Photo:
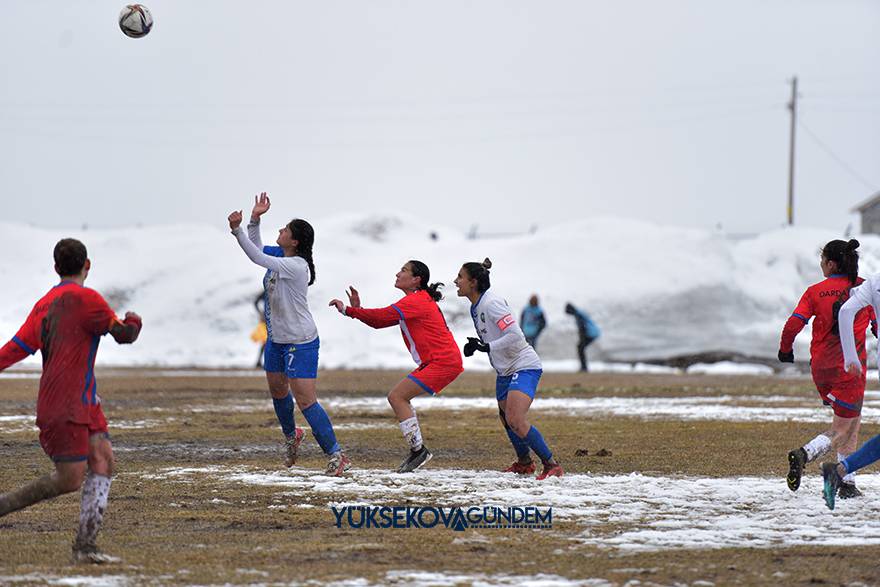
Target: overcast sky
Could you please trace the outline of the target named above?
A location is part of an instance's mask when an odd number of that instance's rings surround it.
[[[321,218],[343,211],[404,211],[424,216],[426,227],[441,223],[463,231],[475,223],[487,231],[518,231],[573,219],[612,215],[708,229],[720,223],[730,232],[755,232],[784,224],[787,188],[790,77],[800,76],[802,126],[798,127],[795,222],[841,230],[853,219],[847,210],[880,189],[880,1],[864,0],[396,1],[150,0],[156,27],[146,39],[124,38],[116,23],[122,1],[3,0],[0,34],[0,182],[4,220],[52,227],[109,226],[179,222],[222,224],[229,209],[247,207],[254,193],[266,189],[274,199],[277,217]]]

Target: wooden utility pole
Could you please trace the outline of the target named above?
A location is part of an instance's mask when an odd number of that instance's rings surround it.
[[[787,217],[789,225],[793,225],[794,187],[795,151],[795,137],[797,109],[798,85],[798,79],[796,75],[791,81],[792,87],[791,99],[787,106],[791,113],[790,126],[790,144],[789,167],[788,196]]]

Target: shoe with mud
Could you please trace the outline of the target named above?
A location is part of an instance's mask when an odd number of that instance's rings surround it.
[[[842,482],[838,489],[837,497],[840,499],[847,499],[859,497],[863,495],[861,491],[857,488],[855,484],[848,483]]]
[[[536,468],[535,464],[532,460],[527,463],[516,461],[502,472],[509,473],[513,473],[521,475],[530,475],[535,472]]]
[[[823,497],[827,507],[834,511],[836,494],[839,487],[843,484],[842,479],[837,470],[837,463],[822,463],[821,467],[823,478]]]
[[[398,473],[404,473],[413,472],[421,467],[431,459],[433,455],[424,445],[417,451],[411,451],[409,456],[401,464],[397,470]]]
[[[285,437],[285,464],[287,468],[291,467],[295,464],[297,459],[298,449],[304,437],[304,431],[300,428],[295,428],[295,431],[293,435]]]
[[[562,468],[558,463],[543,463],[543,471],[535,478],[540,481],[546,479],[549,477],[561,477],[565,474]]]
[[[805,466],[807,461],[807,457],[803,448],[799,448],[788,453],[789,471],[786,480],[788,487],[791,491],[798,491]]]
[[[73,562],[80,564],[96,564],[96,565],[117,563],[122,562],[120,558],[108,555],[95,548],[78,548],[74,546],[72,553]]]
[[[351,468],[352,464],[349,458],[343,453],[340,451],[331,455],[324,473],[329,476],[342,476],[344,472],[349,470]]]

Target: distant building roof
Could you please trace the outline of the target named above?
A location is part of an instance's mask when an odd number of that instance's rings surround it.
[[[866,209],[870,208],[880,203],[880,192],[877,192],[869,198],[851,209],[851,212],[857,212],[861,213]]]

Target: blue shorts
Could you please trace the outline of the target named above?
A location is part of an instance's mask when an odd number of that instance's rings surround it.
[[[527,395],[533,400],[543,371],[539,369],[530,369],[516,372],[512,375],[508,376],[498,376],[496,380],[496,400],[501,401],[506,400],[509,391],[514,390],[519,391]]]
[[[264,353],[264,368],[266,372],[284,372],[289,379],[317,379],[318,360],[320,343],[317,337],[313,341],[299,344],[285,344],[275,343],[270,340],[266,342]]]

